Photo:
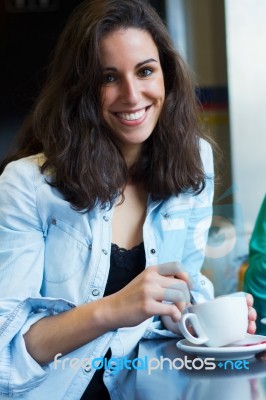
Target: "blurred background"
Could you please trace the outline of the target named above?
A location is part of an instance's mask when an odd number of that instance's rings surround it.
[[[204,265],[207,275],[217,282],[216,288],[217,294],[233,291],[239,283],[239,269],[247,258],[249,240],[259,208],[265,194],[266,180],[266,159],[265,154],[266,124],[265,120],[266,60],[266,0],[150,0],[165,22],[178,50],[186,60],[194,72],[198,88],[197,92],[202,104],[201,119],[206,129],[218,144],[224,157],[222,167],[217,171],[221,178],[221,182],[216,188],[214,207],[214,223],[208,239],[209,250]],[[24,117],[28,113],[45,78],[45,68],[49,60],[49,56],[68,17],[80,0],[0,0],[0,159],[5,156],[15,136]],[[218,256],[213,255],[212,249],[222,249]]]

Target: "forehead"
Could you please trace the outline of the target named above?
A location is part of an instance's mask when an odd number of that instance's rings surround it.
[[[119,29],[112,32],[103,37],[100,42],[100,60],[102,65],[110,63],[116,63],[123,60],[124,62],[131,61],[135,62],[142,61],[143,57],[148,59],[152,57],[159,60],[159,56],[157,47],[151,35],[147,31],[135,28],[130,28],[126,29]]]

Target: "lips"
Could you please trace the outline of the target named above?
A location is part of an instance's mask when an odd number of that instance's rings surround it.
[[[135,121],[139,120],[144,116],[146,112],[149,107],[147,107],[140,110],[133,112],[118,112],[114,114],[120,119],[127,121]]]
[[[133,113],[116,113],[117,116],[122,119],[129,121],[134,121],[140,119],[145,114],[146,110],[147,109],[143,109]]]

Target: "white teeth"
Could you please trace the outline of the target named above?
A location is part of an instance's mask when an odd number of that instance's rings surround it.
[[[137,120],[141,118],[145,113],[146,109],[143,109],[139,111],[134,113],[117,113],[118,117],[129,121]]]

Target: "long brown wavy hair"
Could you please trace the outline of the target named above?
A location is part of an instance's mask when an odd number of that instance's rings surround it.
[[[133,180],[142,182],[154,199],[165,199],[179,194],[185,190],[190,190],[196,194],[204,188],[206,179],[201,161],[199,147],[199,139],[201,135],[198,119],[198,109],[193,78],[188,67],[176,50],[164,24],[158,15],[146,0],[99,0],[95,1],[84,1],[73,13],[59,39],[49,68],[46,82],[37,100],[34,109],[23,123],[17,142],[17,148],[1,163],[0,174],[10,161],[44,151],[46,159],[40,170],[44,173],[52,168],[54,174],[50,184],[58,189],[76,210],[90,210],[99,203],[103,206],[112,205],[117,197],[121,195],[130,175]],[[111,32],[121,29],[136,28],[149,33],[157,46],[165,82],[165,102],[155,129],[143,145],[142,154],[129,171],[124,159],[101,115],[101,98],[102,76],[99,45],[102,38]]]

